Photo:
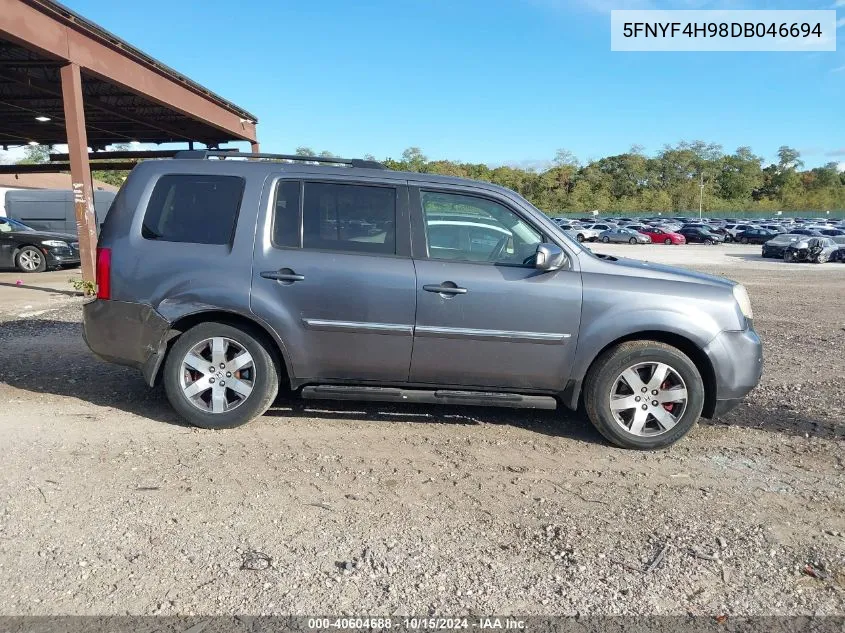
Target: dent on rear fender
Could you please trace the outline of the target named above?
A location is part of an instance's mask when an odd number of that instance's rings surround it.
[[[199,300],[195,295],[207,296],[211,295],[211,290],[194,291],[180,295],[171,296],[157,306],[156,311],[169,325],[160,341],[159,352],[163,351],[169,341],[179,334],[172,329],[173,324],[186,317],[200,316],[204,313],[223,313],[247,320],[266,333],[275,345],[288,376],[293,377],[290,357],[284,342],[272,326],[250,310],[234,301],[222,301],[218,304]],[[158,363],[151,370],[150,380],[154,380],[158,369]]]

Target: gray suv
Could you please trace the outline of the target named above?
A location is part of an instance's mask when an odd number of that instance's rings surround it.
[[[207,428],[233,428],[264,414],[284,385],[306,398],[546,408],[583,406],[591,421],[608,440],[623,447],[650,449],[672,444],[690,430],[700,416],[712,417],[730,410],[758,383],[762,368],[761,343],[753,328],[750,302],[743,286],[721,278],[637,261],[592,254],[518,194],[489,183],[426,174],[391,171],[372,161],[194,151],[138,164],[125,182],[104,222],[97,255],[97,298],[84,305],[84,334],[90,349],[106,360],[139,368],[149,386],[162,382],[173,408],[190,423]]]

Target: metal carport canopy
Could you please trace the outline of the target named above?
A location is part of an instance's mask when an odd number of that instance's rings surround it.
[[[256,117],[168,67],[81,16],[52,0],[0,0],[0,146],[68,143],[72,178],[77,204],[77,214],[84,279],[94,281],[96,234],[94,223],[88,147],[101,150],[108,145],[136,141],[144,143],[201,142],[212,147],[226,141],[248,141],[257,152]]]

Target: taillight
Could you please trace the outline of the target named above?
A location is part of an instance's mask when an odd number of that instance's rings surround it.
[[[110,281],[111,259],[111,248],[97,248],[96,282],[97,284],[97,298],[106,300],[110,299]]]

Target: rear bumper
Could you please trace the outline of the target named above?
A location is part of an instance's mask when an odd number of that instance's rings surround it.
[[[141,370],[148,384],[152,384],[167,345],[167,334],[171,325],[151,307],[143,304],[115,301],[94,300],[83,305],[83,336],[88,347],[99,357],[107,361],[136,368]]]
[[[759,382],[762,375],[763,356],[762,351],[762,343],[753,328],[749,328],[743,331],[726,331],[721,333],[708,344],[704,349],[713,366],[716,382],[716,392],[714,416],[723,414],[735,407]]]

